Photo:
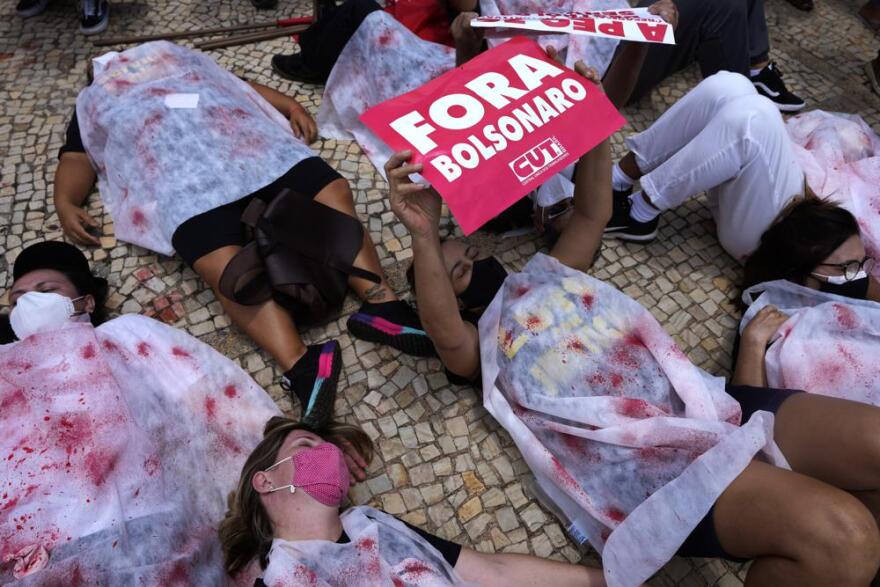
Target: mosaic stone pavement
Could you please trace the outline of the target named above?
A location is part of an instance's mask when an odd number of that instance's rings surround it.
[[[532,496],[530,472],[507,434],[481,407],[481,397],[474,389],[450,385],[436,360],[418,360],[349,337],[344,328],[345,317],[358,305],[350,298],[338,320],[304,333],[308,343],[336,336],[343,346],[344,369],[336,411],[346,421],[359,423],[377,442],[379,451],[368,480],[352,489],[353,502],[371,504],[449,539],[487,551],[522,552],[597,565],[596,553],[574,545],[556,519]],[[23,247],[38,240],[61,238],[60,226],[51,201],[51,185],[59,146],[78,91],[84,86],[87,59],[99,52],[80,32],[73,0],[55,0],[44,14],[23,22],[14,15],[14,0],[7,0],[0,9],[0,246],[0,283],[9,284],[8,267]],[[740,270],[718,245],[711,217],[701,197],[662,217],[659,238],[646,247],[608,241],[592,274],[611,282],[647,307],[674,337],[693,362],[714,374],[729,375],[731,344],[738,316],[734,302]],[[102,224],[102,245],[87,252],[97,271],[109,279],[113,293],[108,302],[113,313],[142,312],[184,329],[237,360],[287,412],[297,412],[278,385],[274,363],[233,327],[210,290],[177,258],[165,258],[114,240],[112,222],[95,194],[89,200],[88,209]],[[880,98],[871,92],[861,67],[874,56],[880,43],[855,14],[862,0],[818,0],[814,13],[800,13],[781,0],[765,0],[773,51],[790,87],[814,107],[861,114],[875,130],[880,130]],[[280,0],[278,10],[257,12],[246,0],[112,1],[109,35],[216,26],[310,13],[310,1]],[[367,223],[393,285],[405,294],[403,273],[412,255],[410,237],[391,214],[385,196],[387,186],[355,143],[325,140],[315,146],[349,181],[355,191],[358,213]],[[240,75],[294,95],[314,114],[320,102],[321,87],[291,84],[272,75],[268,62],[273,53],[292,50],[291,41],[282,39],[211,52],[220,63]],[[739,585],[746,568],[715,560],[674,559],[651,580],[652,585]],[[644,128],[700,79],[693,67],[668,80],[648,98],[626,110],[627,134]],[[474,239],[497,253],[510,270],[520,268],[543,245],[533,236],[505,239],[483,236]],[[615,138],[616,155],[622,154],[621,136]]]

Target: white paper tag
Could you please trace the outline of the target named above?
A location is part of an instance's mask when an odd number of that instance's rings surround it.
[[[181,108],[187,108],[191,109],[197,107],[199,100],[199,94],[195,93],[176,93],[174,94],[169,94],[165,96],[164,101],[166,107],[178,109]]]

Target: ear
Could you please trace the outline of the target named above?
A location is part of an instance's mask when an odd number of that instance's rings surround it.
[[[82,310],[88,314],[91,314],[95,311],[96,305],[95,297],[89,294],[83,298],[82,302]]]
[[[268,475],[264,471],[260,471],[255,473],[251,481],[252,487],[260,494],[265,494],[274,488],[274,483],[270,480]]]

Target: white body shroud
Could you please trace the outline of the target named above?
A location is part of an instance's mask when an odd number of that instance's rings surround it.
[[[235,488],[244,460],[261,438],[266,420],[281,413],[266,393],[236,364],[188,334],[142,316],[126,315],[94,328],[88,323],[71,323],[61,330],[33,335],[22,341],[0,347],[0,451],[4,455],[0,469],[4,487],[0,495],[0,562],[14,561],[21,549],[35,544],[48,551],[48,566],[24,577],[17,585],[221,585],[227,582],[216,532],[230,491]],[[12,582],[11,563],[0,574],[0,585]]]
[[[510,276],[480,321],[484,406],[507,429],[533,471],[542,489],[602,554],[606,578],[611,586],[638,586],[666,563],[727,487],[761,450],[776,465],[788,466],[772,439],[773,415],[760,411],[740,427],[740,405],[725,393],[723,380],[709,375],[690,363],[648,311],[613,287],[562,265],[551,257],[539,254],[519,273]]]
[[[787,123],[787,129],[795,147],[795,153],[803,169],[810,187],[818,196],[838,202],[855,216],[859,224],[863,242],[869,255],[880,258],[880,137],[859,116],[816,110],[790,118]],[[874,277],[880,277],[880,263],[873,270]]]
[[[190,218],[246,196],[273,182],[302,160],[315,154],[292,133],[289,122],[248,84],[220,67],[206,55],[161,40],[132,48],[105,60],[93,83],[77,97],[77,116],[85,148],[97,172],[102,199],[113,217],[117,238],[166,255],[174,254],[171,239],[178,226]],[[194,107],[178,107],[187,95],[197,102]]]
[[[269,555],[269,563],[262,578],[268,587],[346,587],[403,586],[424,587],[467,586],[434,547],[396,518],[369,507],[359,506],[348,509],[341,516],[342,525],[351,542],[340,544],[324,540],[289,541],[274,539]]]
[[[818,291],[783,280],[754,285],[743,294],[744,301],[750,305],[740,324],[740,333],[764,306],[773,305],[791,317],[780,327],[777,337],[765,352],[765,367],[769,387],[804,390],[808,392],[880,406],[880,303],[849,298]]]

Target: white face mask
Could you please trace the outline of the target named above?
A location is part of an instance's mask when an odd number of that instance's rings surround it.
[[[73,317],[80,316],[84,319],[88,319],[88,315],[75,309],[74,302],[81,300],[84,296],[72,299],[54,292],[27,292],[18,299],[10,315],[10,324],[16,336],[21,340],[38,333],[60,329]]]
[[[868,277],[868,273],[862,269],[851,279],[847,279],[844,275],[826,275],[813,272],[811,275],[827,283],[835,285],[841,285],[850,282],[864,279]]]

